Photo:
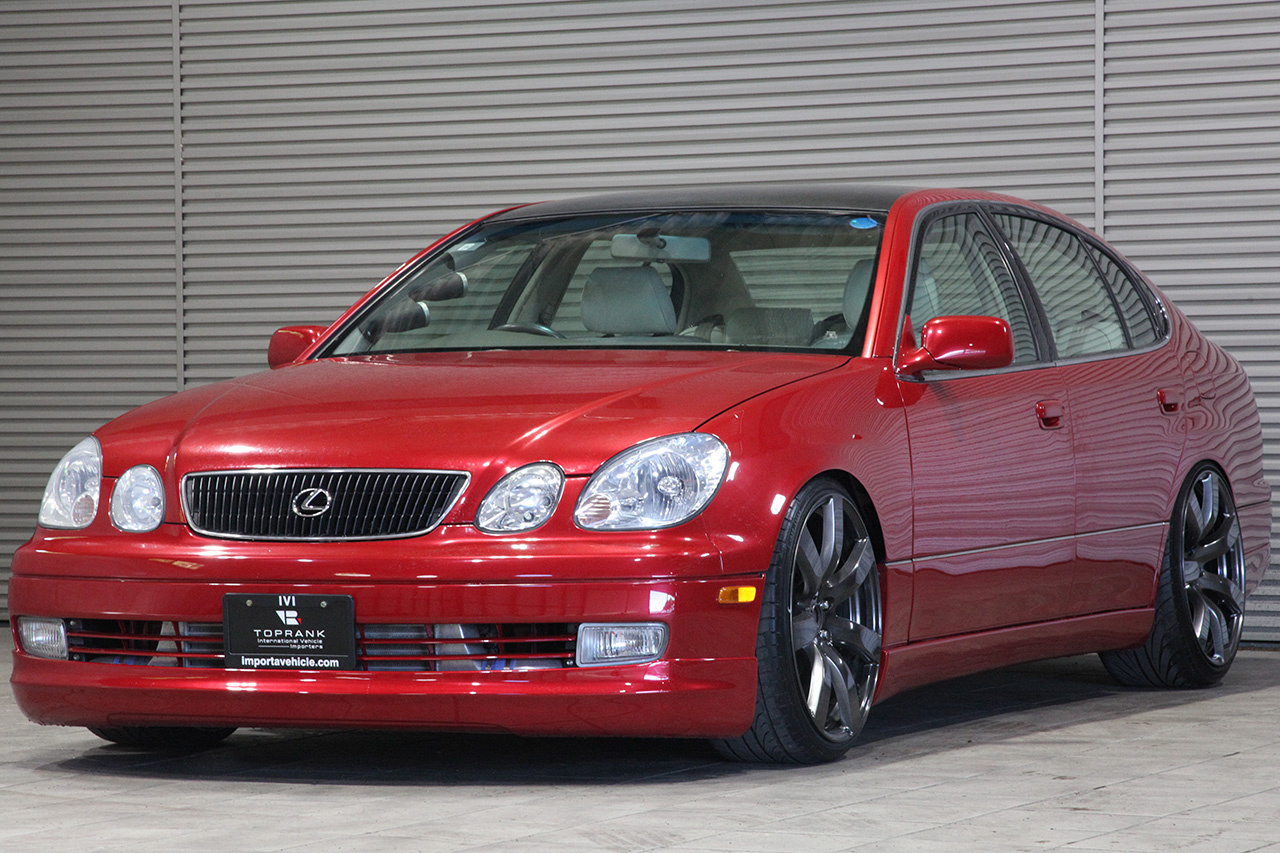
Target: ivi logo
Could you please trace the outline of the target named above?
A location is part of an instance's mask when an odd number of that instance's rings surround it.
[[[289,626],[295,626],[300,625],[297,611],[293,610],[277,610],[276,612],[284,625]]]

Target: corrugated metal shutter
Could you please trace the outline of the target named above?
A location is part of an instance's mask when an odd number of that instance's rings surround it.
[[[1249,372],[1262,413],[1267,444],[1266,465],[1272,486],[1280,484],[1280,254],[1280,51],[1280,2],[1207,3],[1197,0],[1159,3],[1110,0],[1105,4],[1105,142],[1105,234],[1154,279],[1207,334],[1239,358]],[[1275,568],[1248,606],[1246,639],[1280,641],[1280,572]],[[1280,558],[1280,527],[1273,526],[1273,552]],[[1280,510],[1280,488],[1273,506]]]
[[[12,329],[0,344],[0,579],[14,547],[30,532],[43,480],[59,455],[94,425],[179,385],[208,382],[261,368],[270,331],[289,322],[326,322],[406,256],[463,220],[514,202],[643,185],[854,179],[986,186],[1037,199],[1091,224],[1105,194],[1106,234],[1143,266],[1217,339],[1246,361],[1263,407],[1269,443],[1280,441],[1280,360],[1270,354],[1280,303],[1273,246],[1280,206],[1277,2],[1122,2],[1118,0],[866,0],[639,0],[610,4],[573,0],[190,2],[12,0],[0,21],[0,305]],[[1250,637],[1280,639],[1280,571],[1251,605]],[[175,240],[175,197],[181,200],[182,241]],[[1271,451],[1268,470],[1280,474],[1280,451]]]
[[[119,413],[176,388],[174,116],[171,4],[167,0],[113,5],[59,0],[6,3],[0,25],[0,303],[6,329],[0,340],[0,581],[7,577],[12,550],[31,534],[45,481],[57,460],[89,431]],[[7,584],[0,582],[0,618],[4,615]]]
[[[182,3],[186,379],[202,383],[259,368],[271,329],[289,322],[326,322],[409,254],[466,219],[512,203],[622,187],[815,179],[869,179],[993,186],[1043,199],[1091,222],[1094,196],[1094,2],[830,2],[639,0],[628,2],[375,2]]]

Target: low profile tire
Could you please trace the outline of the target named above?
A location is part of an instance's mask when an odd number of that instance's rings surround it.
[[[1180,490],[1171,521],[1164,562],[1161,568],[1153,627],[1144,645],[1136,649],[1100,654],[1107,671],[1119,682],[1127,686],[1193,688],[1214,685],[1226,675],[1238,648],[1243,624],[1245,571],[1241,529],[1228,483],[1216,467],[1204,463],[1193,470]]]
[[[143,726],[88,728],[91,733],[105,740],[122,745],[141,749],[161,751],[193,751],[211,748],[224,740],[234,732],[236,728],[157,727]]]
[[[847,752],[865,723],[879,675],[882,619],[878,562],[865,521],[847,491],[833,479],[819,478],[804,486],[787,511],[766,580],[757,644],[758,686],[755,715],[750,729],[741,737],[713,742],[720,755],[738,761],[812,764],[838,759]]]

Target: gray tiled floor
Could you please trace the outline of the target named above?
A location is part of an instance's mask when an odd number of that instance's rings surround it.
[[[1280,851],[1280,651],[1242,651],[1225,685],[1199,692],[1126,691],[1113,686],[1095,658],[1070,658],[962,679],[906,694],[876,708],[862,742],[846,760],[817,768],[771,768],[720,763],[698,742],[534,739],[449,735],[241,731],[219,749],[187,757],[156,757],[110,746],[81,730],[38,727],[23,720],[7,691],[0,692],[0,851],[175,849],[185,851],[555,851],[637,851],[658,850],[823,853],[830,851],[1074,850],[1079,851]]]

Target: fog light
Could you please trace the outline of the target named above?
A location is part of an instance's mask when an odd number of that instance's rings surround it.
[[[68,648],[65,622],[58,619],[19,617],[18,622],[19,640],[23,651],[36,657],[64,660],[68,659]]]
[[[630,624],[583,624],[579,627],[576,650],[576,662],[578,666],[595,666],[646,663],[656,660],[664,653],[667,643],[667,626],[661,623],[634,623]]]

